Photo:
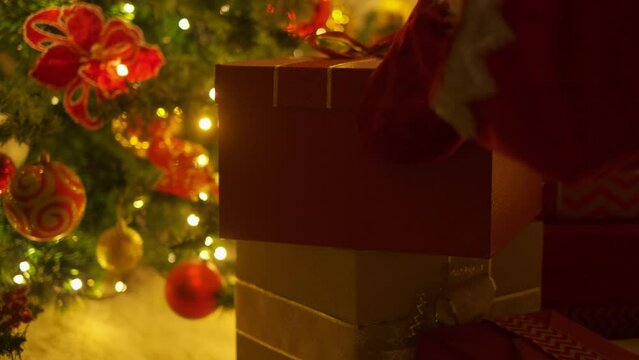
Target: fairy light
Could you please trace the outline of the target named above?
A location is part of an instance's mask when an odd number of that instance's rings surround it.
[[[122,293],[126,291],[127,290],[127,286],[124,282],[120,281],[117,281],[114,286],[115,291],[119,293]]]
[[[26,283],[26,279],[25,278],[22,274],[18,274],[13,277],[13,282],[19,285],[25,284]]]
[[[198,166],[203,167],[209,164],[209,158],[206,154],[202,154],[196,157],[196,162]]]
[[[128,67],[124,64],[119,64],[116,66],[116,70],[117,74],[121,77],[124,77],[128,75],[129,73]]]
[[[209,96],[211,99],[211,100],[215,101],[216,99],[216,90],[214,86],[213,88],[211,88],[209,92]]]
[[[141,209],[145,204],[143,200],[141,199],[136,199],[133,203],[133,207],[137,209]]]
[[[199,225],[200,219],[197,215],[193,214],[190,214],[187,218],[187,222],[189,226],[195,227]]]
[[[214,238],[212,236],[208,236],[206,237],[204,242],[205,246],[211,246],[214,242]]]
[[[79,270],[75,269],[71,269],[70,272],[70,274],[75,276],[79,275]]]
[[[227,251],[224,247],[220,246],[221,247],[217,247],[214,251],[214,256],[216,259],[221,261],[222,260],[226,259],[227,255]]]
[[[86,282],[87,286],[91,287],[95,286],[95,282],[96,284],[95,280],[90,278],[90,280],[89,278]]]
[[[80,290],[83,286],[83,284],[82,280],[78,278],[75,278],[70,281],[70,285],[73,290],[76,291]]]
[[[205,260],[210,260],[211,256],[210,252],[207,250],[201,250],[199,253],[199,255],[200,259]]]
[[[170,263],[175,263],[176,259],[176,257],[175,253],[172,252],[168,254],[167,261]]]
[[[129,3],[125,3],[123,6],[123,11],[126,13],[131,14],[135,12],[135,7],[133,4]]]
[[[190,23],[188,19],[186,18],[181,18],[178,23],[178,27],[183,30],[188,30],[190,27]]]
[[[51,99],[51,105],[55,105],[54,106],[59,104],[60,100],[57,96],[53,96]]]
[[[212,120],[208,117],[203,117],[199,120],[198,125],[201,130],[207,131],[211,129],[212,127]]]
[[[227,14],[230,10],[230,6],[229,4],[225,4],[220,7],[220,14],[223,15]]]
[[[30,265],[27,261],[23,261],[19,263],[19,268],[22,272],[26,272],[30,270],[31,266]]]
[[[156,109],[156,115],[161,118],[166,118],[168,117],[168,113],[165,108],[160,107]]]
[[[326,33],[327,32],[325,28],[320,28],[316,30],[316,35],[321,35]]]
[[[204,192],[200,192],[198,195],[199,199],[202,201],[208,201],[209,197],[209,195],[208,194]]]

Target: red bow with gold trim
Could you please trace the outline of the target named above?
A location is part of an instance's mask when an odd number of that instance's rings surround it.
[[[103,120],[93,117],[89,112],[88,106],[91,90],[96,89],[97,100],[110,99],[129,90],[127,83],[143,81],[156,76],[165,62],[163,55],[157,46],[150,46],[145,43],[143,33],[139,28],[120,19],[112,18],[105,21],[101,8],[85,3],[77,3],[69,6],[47,8],[37,12],[28,17],[23,26],[23,33],[26,43],[42,53],[29,74],[39,82],[54,89],[66,88],[64,96],[64,106],[67,112],[74,121],[87,129],[94,130],[103,126]]]

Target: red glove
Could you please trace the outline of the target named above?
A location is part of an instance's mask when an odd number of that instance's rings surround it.
[[[365,142],[377,155],[398,162],[411,162],[432,160],[449,154],[455,150],[461,142],[461,138],[451,126],[444,122],[434,113],[429,104],[429,98],[440,80],[454,36],[453,14],[451,14],[446,3],[436,6],[432,0],[419,0],[408,21],[396,36],[390,51],[373,76],[359,115],[359,123],[360,131]]]

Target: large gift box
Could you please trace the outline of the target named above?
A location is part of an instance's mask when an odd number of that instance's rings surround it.
[[[544,218],[549,220],[580,221],[606,221],[639,220],[639,172],[632,171],[584,181],[577,183],[550,183],[544,186]]]
[[[438,359],[443,360],[483,360],[487,359],[506,360],[638,360],[639,356],[634,355],[555,312],[545,311],[538,313],[513,316],[499,319],[492,322],[485,322],[451,328],[439,329],[421,334],[418,343],[416,360]]]
[[[469,258],[389,252],[367,251],[255,241],[238,241],[236,299],[238,343],[238,360],[249,359],[378,359],[383,358],[412,359],[412,335],[435,315],[451,315],[430,305],[449,304],[458,319],[472,320],[484,316],[493,318],[520,313],[536,311],[540,308],[541,264],[543,225],[535,221],[525,228],[510,244],[491,259]]]
[[[609,338],[624,338],[639,337],[639,262],[636,257],[639,252],[639,224],[616,224],[546,224],[544,237],[543,296],[543,307],[554,308],[593,330]]]
[[[373,159],[360,143],[355,118],[355,109],[364,92],[369,77],[379,60],[368,59],[351,61],[338,60],[285,59],[233,63],[216,66],[216,87],[218,94],[220,125],[219,160],[220,174],[220,236],[232,239],[291,243],[368,250],[419,252],[431,254],[488,258],[507,245],[541,210],[541,179],[525,166],[472,144],[465,145],[452,157],[434,163],[416,166],[387,164]]]

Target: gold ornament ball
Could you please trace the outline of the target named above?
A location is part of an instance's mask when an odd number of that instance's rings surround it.
[[[141,236],[134,230],[130,228],[121,220],[117,225],[106,230],[100,237],[97,244],[96,253],[98,262],[101,267],[111,272],[121,274],[128,273],[136,267],[141,259],[143,254],[143,241]]]

